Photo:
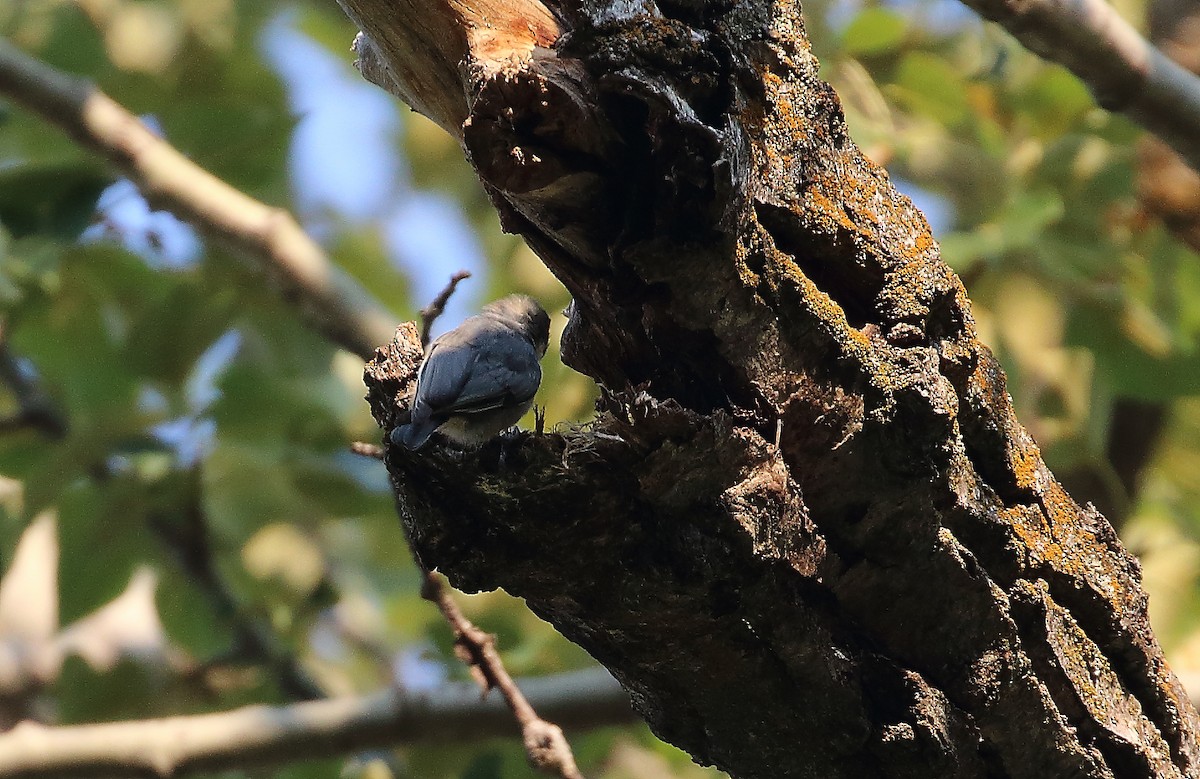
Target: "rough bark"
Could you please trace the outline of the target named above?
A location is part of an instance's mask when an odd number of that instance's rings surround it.
[[[562,344],[564,361],[604,387],[598,421],[583,430],[520,436],[463,456],[437,447],[416,455],[389,448],[386,459],[408,534],[420,558],[466,590],[505,587],[606,665],[632,694],[635,706],[660,736],[737,777],[1164,777],[1199,775],[1195,712],[1165,663],[1149,626],[1138,566],[1097,511],[1075,504],[1046,469],[1036,445],[1014,418],[1001,369],[977,338],[963,286],[941,261],[925,220],[848,138],[837,96],[818,77],[795,3],[585,0],[530,12],[528,1],[476,7],[441,0],[341,0],[364,31],[357,44],[364,71],[459,137],[509,230],[522,234],[576,298]],[[367,366],[368,400],[385,431],[402,415],[421,347],[411,324]]]

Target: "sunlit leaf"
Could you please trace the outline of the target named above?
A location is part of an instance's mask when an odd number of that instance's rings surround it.
[[[1040,131],[1051,136],[1061,135],[1086,112],[1092,109],[1095,104],[1091,95],[1079,79],[1062,67],[1049,66],[1041,69],[1021,95],[1021,108],[1038,122]]]
[[[144,566],[136,571],[122,594],[93,613],[64,628],[55,643],[60,653],[80,656],[95,670],[103,672],[112,671],[123,658],[165,668],[168,660],[166,636],[159,618],[155,600],[158,578],[154,571]]]
[[[274,523],[261,529],[250,538],[241,550],[241,557],[244,565],[250,574],[261,581],[274,580],[298,596],[308,596],[326,575],[326,568],[323,554],[315,545],[313,539],[290,523]]]
[[[853,56],[874,55],[889,51],[897,47],[904,39],[907,23],[904,17],[889,8],[871,7],[860,11],[847,26],[842,36],[842,47],[846,53]]]
[[[22,534],[9,565],[0,582],[0,642],[19,642],[27,651],[36,653],[46,646],[58,628],[58,593],[57,570],[58,557],[57,520],[54,512],[46,511],[37,516]]]
[[[886,91],[913,110],[948,125],[955,125],[967,116],[968,106],[965,83],[960,71],[944,59],[921,51],[912,51],[905,55],[898,66],[893,83]]]
[[[1130,336],[1121,312],[1104,311],[1098,308],[1077,308],[1072,312],[1068,327],[1068,342],[1088,347],[1095,354],[1097,375],[1115,394],[1152,400],[1166,400],[1180,396],[1200,393],[1200,353],[1171,351],[1168,355],[1148,353],[1139,342]]]

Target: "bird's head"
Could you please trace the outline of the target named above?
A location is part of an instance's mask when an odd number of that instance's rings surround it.
[[[528,338],[540,355],[544,355],[548,346],[550,320],[548,315],[538,302],[526,295],[513,294],[488,304],[482,309],[481,314],[503,320],[518,329]]]

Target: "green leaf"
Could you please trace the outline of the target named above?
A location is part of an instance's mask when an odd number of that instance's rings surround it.
[[[178,283],[167,289],[160,299],[149,301],[138,314],[131,327],[127,348],[131,361],[131,367],[144,376],[176,385],[183,385],[198,359],[230,325],[234,311],[234,291],[216,290],[214,294],[193,284],[181,274],[170,274]]]
[[[1115,395],[1150,400],[1165,400],[1200,393],[1200,352],[1194,349],[1183,350],[1168,341],[1155,348],[1155,353],[1146,349],[1153,344],[1147,338],[1152,335],[1161,339],[1163,335],[1153,330],[1147,335],[1140,317],[1130,315],[1126,312],[1094,306],[1082,306],[1071,310],[1067,331],[1067,343],[1088,347],[1095,355],[1097,379],[1105,383]]]
[[[1078,122],[1085,113],[1096,107],[1091,95],[1079,79],[1062,67],[1048,66],[1040,70],[1026,89],[1019,94],[1020,108],[1037,122],[1037,127],[1041,134],[1052,137],[1061,135]]]
[[[163,679],[161,674],[154,673],[132,661],[122,661],[109,673],[93,671],[82,659],[71,657],[63,666],[61,676],[52,687],[58,716],[62,724],[77,724],[144,717],[147,710],[163,706]]]
[[[68,240],[76,239],[94,215],[97,198],[112,179],[111,174],[94,162],[66,160],[45,160],[13,163],[0,166],[0,221],[14,237],[19,238],[36,233],[47,233]]]
[[[265,434],[259,443],[236,443],[219,438],[205,462],[203,471],[204,507],[213,529],[224,542],[237,548],[257,529],[275,520],[302,520],[311,516],[311,510],[300,495],[296,494],[283,462],[287,456],[286,446],[277,440],[273,441]]]
[[[352,516],[383,511],[389,508],[393,502],[390,493],[374,493],[364,488],[361,482],[348,472],[336,456],[298,456],[290,469],[295,489],[328,514],[334,516]],[[383,469],[376,461],[371,463]]]
[[[845,52],[852,56],[870,56],[888,52],[899,46],[904,40],[908,21],[902,16],[887,8],[872,7],[864,9],[847,25],[842,35],[842,45]]]
[[[112,67],[108,58],[101,31],[79,4],[67,3],[49,6],[52,21],[47,27],[48,36],[32,54],[51,65],[71,73],[82,74],[92,78],[109,71]]]
[[[405,275],[398,270],[382,243],[377,229],[358,228],[340,233],[336,243],[330,250],[330,254],[340,267],[385,305],[394,311],[405,309],[410,298],[410,286]]]
[[[1005,246],[1010,250],[1017,249],[1027,249],[1036,245],[1047,228],[1062,219],[1065,212],[1065,206],[1059,193],[1049,188],[1018,192],[998,220]]]
[[[885,87],[885,91],[912,110],[949,126],[954,126],[967,118],[969,106],[966,91],[966,84],[957,68],[941,57],[922,51],[913,51],[904,55],[896,71],[893,83]]]

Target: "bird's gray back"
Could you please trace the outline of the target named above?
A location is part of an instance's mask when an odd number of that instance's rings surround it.
[[[497,329],[493,320],[485,315],[476,315],[434,341],[418,375],[418,404],[427,406],[430,413],[440,415],[479,410],[523,402],[533,397],[540,383],[541,373],[538,355],[527,339],[507,328]]]

